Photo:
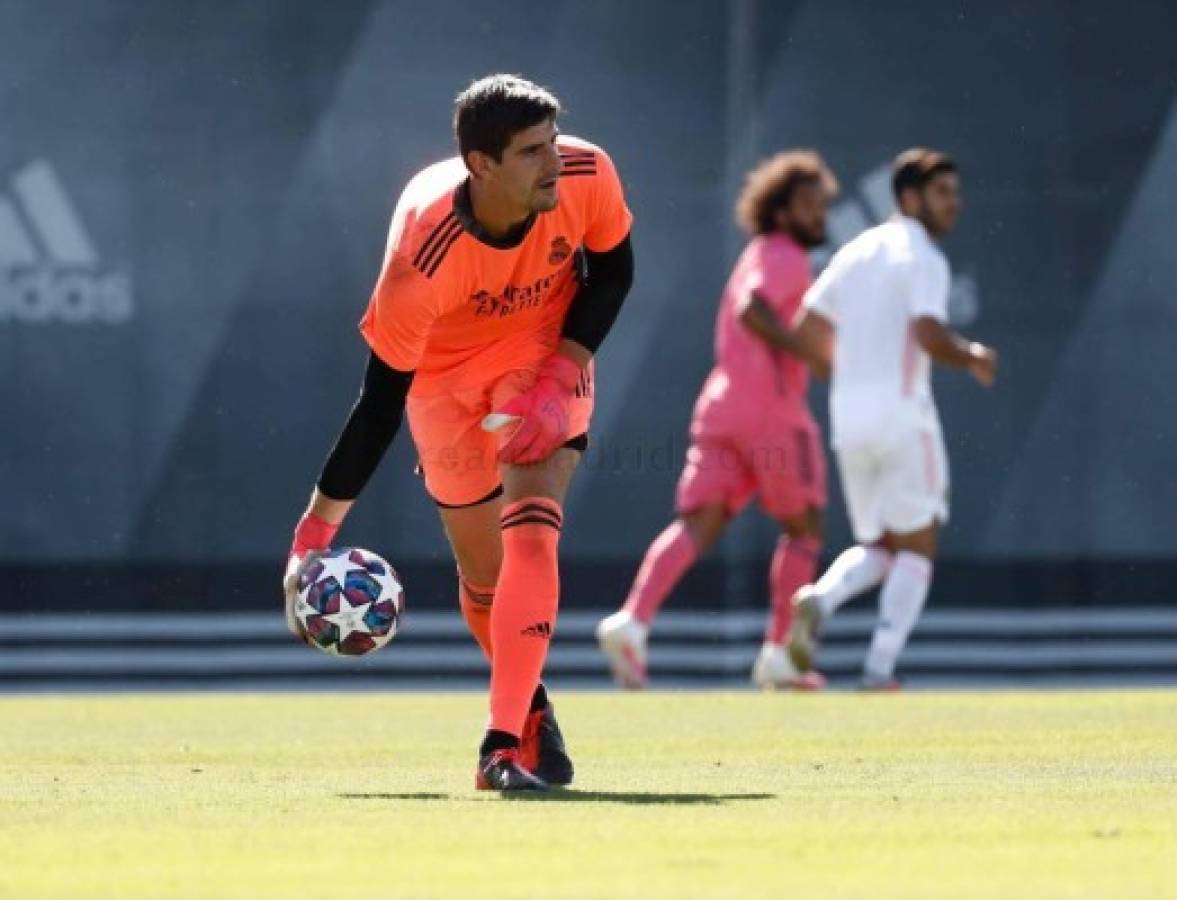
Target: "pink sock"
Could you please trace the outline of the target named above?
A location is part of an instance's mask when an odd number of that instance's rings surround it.
[[[765,633],[765,643],[783,644],[791,626],[793,612],[792,599],[798,588],[814,579],[817,561],[821,551],[821,542],[813,537],[790,538],[783,535],[778,541],[771,563],[770,574],[770,584],[772,607]]]
[[[676,520],[659,535],[651,545],[646,554],[623,608],[642,624],[649,624],[666,598],[697,558],[697,551],[691,536],[681,520]]]

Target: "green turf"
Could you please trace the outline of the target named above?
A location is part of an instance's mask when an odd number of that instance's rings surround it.
[[[763,695],[750,693],[568,694],[557,703],[579,769],[576,789],[538,801],[514,801],[472,790],[473,755],[484,702],[475,694],[35,696],[0,699],[0,896],[17,898],[408,897],[688,897],[1117,898],[1177,896],[1177,692]]]

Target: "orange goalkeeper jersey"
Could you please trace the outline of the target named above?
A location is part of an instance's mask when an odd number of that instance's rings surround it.
[[[360,328],[374,352],[393,369],[416,372],[412,392],[421,397],[486,384],[513,369],[533,367],[557,347],[566,313],[578,286],[574,264],[575,250],[581,246],[598,253],[614,248],[628,233],[633,219],[609,155],[592,144],[563,135],[556,141],[562,162],[556,209],[534,216],[521,240],[507,248],[482,237],[468,210],[466,167],[458,156],[426,168],[408,183],[393,214],[382,270]]]

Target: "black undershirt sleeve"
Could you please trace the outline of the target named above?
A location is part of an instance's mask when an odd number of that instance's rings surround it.
[[[612,327],[632,283],[634,274],[634,260],[630,238],[628,234],[624,239],[611,250],[599,253],[584,249],[585,265],[584,282],[573,299],[565,318],[562,336],[583,346],[591,352],[595,353]]]
[[[336,443],[327,459],[317,484],[321,493],[334,500],[355,500],[372,475],[397,432],[402,421],[407,395],[415,373],[394,370],[371,352],[360,394]]]

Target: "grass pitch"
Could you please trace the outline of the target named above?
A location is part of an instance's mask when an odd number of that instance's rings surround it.
[[[116,898],[669,897],[946,898],[1177,897],[1177,692],[756,695],[751,693],[563,694],[556,702],[579,771],[575,789],[540,799],[506,799],[472,790],[473,756],[485,705],[480,694],[29,696],[0,699],[0,897]]]

